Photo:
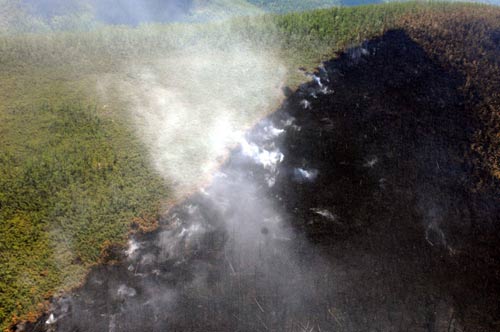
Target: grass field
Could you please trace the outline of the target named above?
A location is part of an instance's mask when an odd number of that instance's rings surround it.
[[[181,85],[175,75],[167,76],[171,71],[184,69],[164,65],[169,57],[186,55],[199,45],[210,45],[212,50],[225,52],[237,41],[277,58],[285,69],[285,84],[294,88],[306,79],[298,68],[312,69],[337,51],[394,28],[404,28],[434,56],[444,59],[452,66],[470,62],[465,67],[471,80],[477,79],[480,71],[493,83],[498,79],[498,68],[487,67],[459,52],[465,44],[473,48],[484,30],[500,25],[500,9],[479,4],[408,2],[345,8],[320,9],[308,12],[236,18],[226,22],[197,24],[145,25],[135,28],[119,26],[102,28],[86,32],[56,32],[41,34],[0,35],[0,155],[0,328],[5,329],[14,321],[33,317],[48,296],[79,284],[90,266],[98,262],[102,251],[111,243],[124,243],[133,220],[147,220],[161,212],[162,203],[172,198],[173,184],[152,166],[145,143],[136,134],[136,129],[128,116],[130,96],[115,83],[126,82],[129,87],[141,86],[141,77],[136,76],[133,68],[144,67],[172,78],[171,86]],[[477,154],[485,156],[484,148],[489,150],[488,155],[478,177],[489,179],[477,187],[493,185],[500,176],[498,157],[499,135],[496,127],[478,134]],[[498,115],[498,92],[492,83],[484,109],[483,119]],[[253,114],[250,109],[244,116],[242,127],[249,125],[273,109],[263,109]],[[447,45],[447,40],[458,29],[466,38],[459,44]],[[105,96],[100,88],[104,79],[111,83],[105,91]]]

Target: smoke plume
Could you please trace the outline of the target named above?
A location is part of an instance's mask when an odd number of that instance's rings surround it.
[[[206,44],[191,47],[159,61],[150,67],[139,66],[132,69],[134,81],[121,83],[121,90],[126,92],[130,107],[130,115],[139,135],[147,146],[152,164],[167,182],[176,184],[179,191],[184,191],[204,179],[214,171],[223,159],[230,147],[234,147],[242,138],[242,132],[275,107],[281,99],[281,88],[285,72],[283,67],[272,54],[257,51],[249,45],[235,41],[227,43],[231,46],[224,50],[212,48]]]

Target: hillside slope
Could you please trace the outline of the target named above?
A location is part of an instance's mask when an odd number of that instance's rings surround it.
[[[237,40],[249,40],[260,49],[273,50],[287,67],[287,82],[293,89],[305,80],[304,75],[296,69],[302,67],[311,70],[322,61],[331,59],[335,52],[383,34],[390,29],[400,29],[422,54],[448,74],[433,81],[411,71],[408,65],[391,69],[398,75],[381,83],[364,72],[358,74],[367,80],[347,81],[344,96],[368,85],[387,90],[387,97],[378,95],[377,103],[393,103],[388,97],[392,93],[402,105],[412,100],[405,108],[408,113],[417,112],[413,104],[424,106],[422,118],[401,117],[396,110],[372,119],[384,127],[387,122],[404,134],[408,128],[415,130],[409,138],[429,143],[421,148],[423,164],[419,156],[412,156],[414,162],[421,166],[415,177],[432,177],[432,187],[447,186],[447,192],[453,191],[456,178],[460,178],[459,189],[464,195],[460,202],[467,201],[474,215],[469,218],[489,220],[484,226],[472,223],[464,230],[452,223],[445,227],[466,237],[466,246],[457,245],[463,237],[451,238],[452,244],[466,254],[460,258],[477,262],[479,268],[496,264],[490,249],[497,240],[494,232],[497,226],[490,213],[498,196],[499,167],[498,35],[500,18],[498,8],[479,5],[406,3],[354,8],[338,8],[277,16],[270,15],[232,20],[230,27],[214,25],[160,25],[140,28],[110,27],[83,33],[60,33],[8,36],[0,36],[0,132],[2,136],[0,186],[2,252],[0,256],[0,317],[2,328],[19,319],[33,318],[44,308],[38,305],[56,291],[78,285],[89,268],[96,263],[109,242],[123,242],[133,220],[137,228],[150,229],[156,224],[161,201],[171,198],[170,187],[150,165],[144,144],[135,136],[131,124],[124,120],[128,100],[118,88],[110,92],[106,100],[100,98],[98,87],[103,78],[136,86],[142,82],[130,65],[145,66],[154,72],[166,72],[164,59],[172,56],[189,59],[181,44],[196,44],[201,40],[225,51],[231,35]],[[372,124],[361,112],[358,124],[353,124],[352,132],[363,131]],[[370,109],[365,95],[356,95],[349,100],[360,100],[348,107]],[[427,155],[434,139],[440,142],[437,147],[442,156]],[[248,123],[254,122],[270,110],[248,116]],[[449,218],[453,218],[455,204],[447,197]],[[437,132],[429,139],[425,130],[426,126]],[[442,174],[439,169],[448,167],[457,173]],[[448,83],[455,89],[440,91]],[[403,155],[410,153],[406,149],[394,151]],[[446,141],[457,138],[461,146]],[[360,50],[352,52],[351,57],[358,57]],[[434,104],[441,113],[433,114]],[[462,112],[454,115],[454,107]],[[419,62],[412,58],[410,64]]]
[[[280,109],[258,123],[224,163],[210,185],[173,207],[159,222],[159,229],[149,234],[135,234],[127,251],[117,247],[110,253],[114,263],[93,268],[82,288],[54,300],[52,308],[37,324],[27,324],[27,331],[99,331],[111,327],[116,331],[171,330],[178,331],[288,331],[307,330],[366,331],[376,328],[381,331],[497,331],[499,313],[499,185],[494,173],[480,173],[491,169],[487,157],[474,150],[483,138],[476,132],[498,133],[497,122],[484,121],[485,103],[491,106],[489,117],[496,117],[498,97],[488,91],[498,91],[499,81],[482,81],[460,63],[449,64],[450,57],[440,57],[441,52],[464,52],[464,59],[479,51],[485,58],[483,72],[497,74],[499,50],[491,41],[498,26],[497,13],[484,16],[480,22],[473,14],[460,12],[461,21],[438,13],[426,13],[446,30],[457,31],[467,22],[483,32],[483,38],[475,41],[475,48],[466,48],[461,35],[448,35],[444,40],[433,30],[411,30],[411,16],[402,21],[408,27],[393,29],[337,54],[314,73],[314,79],[290,94]],[[417,37],[441,41],[436,44],[417,43]],[[282,158],[265,159],[266,154],[281,154]],[[46,324],[51,314],[55,322]]]

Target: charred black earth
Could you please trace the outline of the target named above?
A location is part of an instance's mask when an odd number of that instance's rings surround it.
[[[311,76],[312,80],[290,95],[280,109],[255,127],[214,177],[211,185],[172,209],[160,222],[160,228],[153,233],[135,235],[125,252],[117,252],[118,263],[94,267],[83,287],[71,294],[54,300],[52,310],[34,324],[18,326],[18,330],[35,331],[441,331],[500,331],[498,248],[498,219],[500,207],[494,192],[474,192],[470,183],[473,166],[467,158],[470,139],[479,124],[470,111],[471,99],[463,93],[464,78],[439,64],[401,30],[395,30],[347,51],[322,66]]]

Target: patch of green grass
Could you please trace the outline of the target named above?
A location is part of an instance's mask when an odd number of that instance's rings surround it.
[[[131,139],[124,126],[99,116],[95,108],[87,108],[77,104],[57,107],[43,106],[28,108],[13,108],[3,114],[2,136],[5,140],[0,155],[0,221],[1,250],[0,263],[0,301],[2,308],[0,319],[6,324],[12,315],[21,316],[36,309],[36,305],[53,291],[73,286],[80,281],[87,267],[98,261],[105,242],[122,242],[127,233],[129,223],[133,217],[156,210],[158,201],[168,194],[162,179],[150,170],[141,151],[140,144]]]

